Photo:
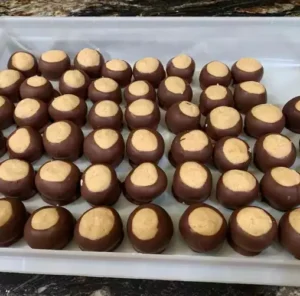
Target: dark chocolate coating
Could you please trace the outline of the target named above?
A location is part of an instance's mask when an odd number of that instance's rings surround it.
[[[24,238],[27,243],[31,248],[36,249],[40,249],[61,250],[72,240],[75,223],[75,220],[72,214],[66,209],[62,207],[57,207],[45,206],[36,210],[35,210],[27,221],[24,230]],[[38,230],[33,228],[31,224],[33,216],[38,212],[42,210],[49,208],[55,208],[59,217],[59,219],[56,224],[49,228],[44,230]]]
[[[41,73],[46,79],[51,80],[59,80],[64,73],[68,70],[70,69],[71,65],[70,59],[68,55],[67,54],[66,58],[58,62],[47,62],[42,59],[42,55],[39,59],[38,66],[39,64],[39,69]]]
[[[20,91],[19,93],[20,86],[25,79],[25,78],[21,72],[19,72],[20,74],[20,76],[18,80],[14,83],[7,87],[3,88],[0,87],[0,96],[4,96],[8,99],[13,103],[17,103],[20,99]]]
[[[181,217],[179,223],[179,228],[181,235],[186,243],[192,250],[196,252],[201,253],[207,252],[215,249],[221,245],[225,241],[227,232],[227,223],[222,213],[217,209],[211,206],[204,204],[195,204],[189,206],[185,211]],[[223,222],[220,229],[216,234],[208,236],[200,234],[192,230],[190,226],[188,221],[189,219],[189,215],[196,209],[203,207],[208,208],[214,211],[222,218]]]
[[[272,226],[270,230],[266,233],[262,235],[258,236],[254,236],[244,231],[238,224],[236,219],[238,214],[243,208],[238,209],[233,212],[229,220],[229,235],[230,237],[229,242],[232,241],[237,248],[233,248],[237,251],[241,250],[241,254],[245,256],[253,256],[258,254],[271,245],[276,238],[277,234],[277,224],[275,219],[266,211],[258,207],[253,206],[250,208],[258,208],[262,210],[271,218],[272,222]],[[251,207],[246,207],[249,208]]]
[[[115,71],[108,68],[107,67],[106,65],[108,61],[103,65],[102,70],[102,76],[110,78],[116,81],[120,86],[120,87],[124,87],[128,85],[131,82],[132,72],[131,66],[125,61],[124,62],[126,63],[127,67],[124,71]]]
[[[226,66],[228,68],[228,72],[226,76],[222,77],[217,77],[209,73],[207,69],[208,64],[212,63],[210,62],[203,67],[200,73],[199,78],[200,87],[204,90],[209,86],[218,84],[227,87],[231,84],[232,78],[231,74],[230,69]]]
[[[240,119],[235,126],[232,127],[227,129],[219,129],[213,126],[213,125],[210,120],[210,113],[206,118],[205,126],[204,129],[208,136],[212,139],[216,141],[224,137],[232,136],[230,137],[237,137],[242,133],[243,127],[243,121],[241,116],[240,114]]]
[[[256,185],[255,186],[252,190],[248,191],[234,191],[224,185],[223,180],[223,176],[224,174],[220,177],[217,183],[216,190],[216,197],[220,204],[227,208],[231,209],[235,209],[239,208],[244,207],[258,199],[259,195],[259,184],[256,178],[252,173],[248,172],[250,174],[254,177],[256,181]]]
[[[166,71],[168,76],[175,76],[180,77],[189,83],[193,82],[192,81],[195,70],[195,63],[194,59],[191,58],[191,63],[187,68],[183,69],[178,68],[174,65],[172,60],[173,60],[174,56],[173,58],[169,60],[166,67]]]
[[[240,84],[235,85],[234,94],[234,101],[235,107],[240,113],[244,114],[251,110],[254,106],[262,104],[265,104],[267,101],[267,91],[264,91],[266,92],[260,94],[250,93],[246,91],[242,88]]]
[[[82,71],[86,73],[91,79],[95,79],[101,77],[101,69],[104,63],[104,59],[102,55],[98,50],[97,52],[98,52],[100,57],[100,61],[99,65],[90,67],[84,66],[78,62],[77,58],[78,54],[76,56],[74,60],[74,68]]]
[[[29,98],[33,98],[38,99],[46,103],[50,102],[53,99],[54,95],[54,90],[52,84],[47,80],[46,84],[37,87],[31,86],[27,83],[28,79],[27,79],[21,84],[20,89],[20,95],[21,99]]]
[[[162,253],[168,246],[170,242],[173,235],[173,224],[171,218],[167,212],[161,207],[157,205],[153,204],[147,204],[145,205],[141,205],[136,208],[130,215],[127,222],[127,234],[130,241],[133,247],[136,251],[140,253],[157,254]],[[144,240],[139,239],[133,232],[132,228],[133,228],[132,222],[136,213],[145,208],[153,210],[156,214],[158,219],[157,232],[152,239]]]
[[[290,130],[295,133],[299,134],[300,132],[300,111],[295,108],[296,103],[299,101],[300,101],[300,96],[297,96],[286,103],[283,108],[282,111],[285,117],[286,122],[285,124],[286,128]]]
[[[0,247],[8,247],[23,237],[23,231],[28,215],[25,208],[24,204],[20,201],[14,198],[4,198],[0,199],[3,200],[8,201],[11,205],[12,210],[12,214],[8,221],[3,225],[0,228]]]
[[[159,63],[158,67],[155,72],[149,73],[143,73],[138,71],[135,64],[133,68],[133,74],[134,80],[144,80],[149,82],[154,88],[158,88],[158,87],[161,82],[166,76],[166,74],[163,66],[161,62],[159,60]]]
[[[95,88],[94,83],[96,81],[92,82],[91,82],[88,88],[88,98],[94,103],[99,102],[97,101],[109,100],[113,101],[118,104],[120,104],[122,101],[122,95],[120,86],[117,87],[115,91],[105,93],[100,91]]]
[[[157,128],[159,124],[161,115],[160,112],[159,108],[155,102],[153,102],[154,108],[151,114],[143,116],[136,115],[130,112],[129,108],[130,104],[125,110],[125,119],[129,130],[132,130],[142,128],[157,129]]]
[[[16,70],[20,72],[27,78],[38,74],[39,70],[38,69],[38,65],[37,60],[35,57],[35,56],[28,52],[24,51],[18,51],[13,53],[8,61],[7,66],[8,69],[11,69]],[[13,65],[12,60],[14,55],[18,53],[25,53],[31,56],[33,60],[33,66],[31,69],[27,70],[24,71]]]
[[[42,179],[40,175],[41,168],[49,162],[46,162],[41,166],[36,175],[35,180],[36,187],[41,196],[45,202],[51,205],[58,206],[69,204],[78,198],[80,194],[80,180],[81,174],[77,166],[69,161],[69,163],[71,166],[71,170],[69,175],[64,181],[60,182],[53,182]]]
[[[20,200],[26,200],[30,198],[36,194],[35,181],[34,183],[35,174],[34,170],[31,164],[29,163],[28,162],[29,168],[28,175],[22,179],[15,181],[7,181],[0,178],[0,193],[8,197],[11,197],[16,198]],[[7,160],[3,161],[0,165],[0,166],[4,163],[11,160]]]
[[[48,105],[44,102],[37,99],[33,99],[39,102],[40,106],[40,107],[35,114],[30,117],[24,118],[18,118],[14,112],[14,120],[16,124],[18,127],[29,126],[39,131],[42,131],[50,122],[50,120],[48,112]]]
[[[214,109],[218,107],[223,106],[234,107],[233,95],[230,89],[226,87],[226,92],[227,92],[224,98],[219,100],[211,100],[207,95],[205,91],[205,90],[201,92],[199,103],[200,110],[203,115],[206,116]]]
[[[136,100],[143,98],[144,99],[148,99],[155,102],[156,100],[156,92],[153,86],[149,82],[144,80],[144,82],[148,85],[149,89],[148,93],[144,95],[140,96],[132,95],[134,94],[130,93],[129,89],[130,83],[124,90],[124,98],[127,104],[129,104]]]
[[[3,100],[4,98],[4,103],[1,107],[0,105],[0,130],[6,129],[7,128],[14,124],[13,114],[14,112],[15,107],[13,103],[6,97],[2,96]]]
[[[87,238],[82,236],[79,232],[79,227],[81,220],[85,213],[92,210],[94,209],[90,209],[83,214],[77,222],[74,233],[74,237],[76,242],[81,250],[85,251],[108,252],[114,251],[122,242],[124,235],[123,226],[122,221],[119,214],[114,208],[104,206],[101,208],[106,208],[110,210],[114,216],[115,222],[112,229],[109,234],[99,239],[95,240],[91,240]]]
[[[184,150],[180,143],[181,141],[181,137],[185,135],[188,131],[187,132],[183,132],[179,134],[173,139],[170,150],[169,157],[170,160],[172,165],[176,166],[187,161],[195,161],[199,163],[207,163],[211,161],[211,159],[213,151],[213,147],[211,142],[209,138],[208,139],[208,145],[203,148],[202,150],[198,151],[188,151]]]
[[[173,104],[167,111],[165,115],[165,120],[167,127],[169,131],[175,134],[190,130],[197,129],[200,127],[200,112],[198,116],[194,117],[189,116],[185,114],[181,111],[179,106],[181,102],[180,102]]]
[[[69,161],[73,161],[77,160],[81,156],[83,152],[83,148],[84,136],[82,131],[77,125],[70,121],[63,120],[70,125],[71,129],[71,133],[66,139],[59,143],[53,143],[48,140],[46,136],[47,128],[43,136],[43,144],[46,152],[51,158]]]
[[[6,139],[3,135],[3,134],[0,130],[0,157],[2,157],[6,152]]]
[[[30,143],[26,150],[24,152],[20,153],[15,152],[10,146],[9,143],[10,138],[18,131],[18,129],[11,133],[7,140],[7,150],[10,158],[16,158],[30,162],[33,162],[41,158],[43,154],[44,150],[43,144],[42,137],[39,132],[32,128],[33,127],[26,126],[28,127],[23,127],[21,128],[26,129],[29,135],[30,139]]]
[[[156,168],[158,174],[158,178],[155,184],[148,186],[138,186],[132,183],[131,180],[131,176],[134,171],[134,169],[128,174],[124,182],[123,191],[124,194],[127,199],[131,202],[138,205],[150,203],[151,202],[165,191],[167,187],[167,177],[165,173],[161,168],[154,164]]]
[[[140,151],[135,148],[132,143],[132,139],[133,135],[137,130],[133,130],[129,135],[126,144],[126,151],[129,161],[134,165],[138,165],[144,162],[149,162],[158,163],[159,161],[162,157],[164,152],[165,146],[164,140],[160,133],[155,130],[147,128],[143,128],[143,130],[146,130],[150,132],[156,137],[157,141],[157,149],[156,149],[152,151]]]
[[[252,72],[246,72],[238,68],[236,64],[238,62],[234,63],[231,69],[232,76],[234,81],[234,83],[239,83],[247,81],[255,81],[260,82],[261,78],[262,79],[264,73],[264,69],[262,66],[259,70]]]
[[[87,108],[86,102],[81,98],[79,98],[79,104],[73,110],[67,111],[62,111],[54,108],[54,107],[51,102],[48,107],[48,112],[51,118],[54,122],[58,121],[62,121],[66,120],[71,121],[80,127],[84,126],[86,122]]]
[[[90,165],[84,172],[82,176],[81,191],[81,196],[89,203],[94,206],[100,206],[104,205],[107,206],[111,206],[117,202],[120,196],[121,192],[121,188],[120,183],[117,177],[115,170],[108,166],[106,167],[110,170],[111,174],[111,181],[109,187],[103,191],[97,192],[90,191],[86,184],[85,177],[86,179],[86,172],[94,165]]]
[[[85,100],[86,98],[87,100],[88,92],[88,88],[90,84],[90,79],[85,73],[85,72],[79,70],[75,70],[76,71],[79,71],[84,77],[85,82],[84,83],[82,86],[78,87],[75,88],[67,84],[67,83],[64,79],[64,75],[62,75],[59,81],[59,90],[61,94],[72,94],[77,96]],[[69,71],[75,71],[73,70],[71,70]]]
[[[124,157],[125,151],[125,145],[124,140],[121,134],[117,131],[118,135],[118,139],[115,144],[111,147],[107,149],[103,149],[99,146],[98,146],[94,140],[94,134],[98,131],[94,129],[84,140],[84,147],[83,145],[84,154],[92,164],[98,164],[96,163],[110,165],[113,167],[117,167],[122,161]]]
[[[184,94],[177,94],[172,92],[168,90],[165,84],[166,78],[160,84],[158,88],[157,95],[159,104],[162,109],[167,110],[174,104],[178,102],[187,101],[192,101],[193,93],[191,86],[185,81],[186,85],[186,87],[183,93]]]
[[[300,205],[300,185],[290,186],[283,186],[275,181],[271,174],[272,170],[268,170],[265,174],[261,180],[260,184],[260,188],[262,196],[272,207],[280,211],[287,211],[292,209]]]
[[[213,153],[213,159],[215,167],[221,172],[225,172],[234,169],[247,171],[250,164],[251,163],[252,155],[250,148],[247,142],[246,142],[241,139],[238,140],[242,141],[248,148],[248,159],[246,162],[238,163],[235,164],[230,162],[226,157],[223,150],[224,145],[226,141],[230,139],[234,139],[236,137],[224,137],[217,141],[214,146]]]
[[[254,163],[259,170],[263,172],[265,172],[272,168],[279,166],[287,167],[291,167],[294,163],[296,159],[296,150],[295,146],[291,141],[292,147],[290,154],[283,158],[276,158],[272,156],[263,148],[263,144],[264,140],[270,133],[259,138],[256,142],[253,149],[253,155]],[[281,135],[282,136],[290,140],[287,136]]]
[[[99,102],[94,104],[93,105],[88,114],[87,120],[90,126],[94,129],[108,128],[110,129],[121,130],[123,126],[123,114],[122,110],[118,104],[118,109],[117,113],[113,116],[107,117],[102,117],[97,114],[96,114],[95,110]]]
[[[258,119],[252,114],[251,110],[246,113],[245,120],[244,130],[246,134],[252,137],[257,138],[270,133],[281,133],[284,128],[285,124],[285,118],[283,115],[279,121],[272,123],[264,122]]]
[[[292,211],[288,211],[290,212],[287,212],[282,216],[280,220],[278,229],[279,241],[282,246],[297,259],[299,260],[300,258],[300,233],[297,232],[292,226],[289,221],[289,216]]]
[[[211,195],[212,187],[212,177],[211,173],[209,169],[203,165],[202,166],[205,170],[207,173],[207,178],[205,182],[201,188],[193,188],[189,186],[183,182],[180,176],[180,170],[183,164],[181,164],[177,166],[173,177],[172,190],[173,195],[178,202],[184,203],[189,205],[197,203],[201,203],[205,201]]]

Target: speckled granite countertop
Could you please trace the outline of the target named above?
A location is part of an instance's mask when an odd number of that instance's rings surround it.
[[[283,0],[279,1],[259,0],[158,0],[62,0],[31,0],[0,0],[0,15],[21,16],[84,16],[146,16],[245,16],[300,16],[300,0]]]
[[[282,1],[239,0],[118,0],[34,0],[0,0],[0,15],[15,16],[300,16],[300,0]],[[237,285],[173,282],[137,280],[92,278],[17,274],[1,273],[0,278],[0,296],[8,295],[13,296],[32,296],[36,295],[43,296],[68,296],[130,296],[160,296],[194,296],[198,295],[205,296],[219,295],[224,296],[300,296],[300,289],[288,287]]]

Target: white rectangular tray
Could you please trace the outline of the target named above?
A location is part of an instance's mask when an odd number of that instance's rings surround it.
[[[99,48],[106,58],[121,58],[132,64],[137,60],[146,56],[153,56],[158,58],[165,64],[171,57],[182,52],[189,54],[195,59],[197,71],[192,85],[194,93],[193,101],[198,103],[200,91],[198,83],[199,70],[206,63],[212,60],[220,60],[230,65],[240,57],[249,56],[257,58],[263,63],[265,70],[263,81],[267,89],[270,103],[281,105],[293,97],[300,94],[300,19],[292,18],[172,18],[5,18],[0,18],[0,69],[5,69],[8,58],[15,50],[28,50],[38,56],[44,51],[55,48],[65,50],[73,58],[80,49],[87,47]],[[174,136],[166,130],[164,122],[164,111],[159,129],[166,142],[166,150],[160,165],[169,175],[169,187],[167,192],[155,201],[166,209],[172,217],[175,230],[174,238],[164,254],[156,255],[137,254],[132,248],[126,237],[121,246],[113,253],[81,252],[73,242],[63,251],[31,250],[23,240],[9,248],[0,248],[0,271],[32,273],[78,275],[194,281],[288,285],[299,285],[300,262],[287,253],[276,243],[255,258],[247,258],[236,253],[225,243],[220,250],[207,254],[198,254],[191,251],[183,242],[178,231],[178,221],[186,206],[176,202],[170,194],[170,186],[174,170],[169,163],[166,156]],[[125,227],[128,216],[135,207],[122,196],[115,207],[121,215]],[[78,218],[90,206],[81,198],[67,207]],[[45,205],[38,195],[24,203],[30,211]],[[117,169],[118,176],[122,181],[131,169],[126,159]],[[216,202],[214,190],[208,203],[220,209],[228,219],[231,211],[225,209]],[[282,214],[259,201],[254,204],[264,207],[278,220]],[[75,163],[82,169],[88,166],[88,161],[83,157]],[[284,133],[290,136],[298,148],[299,136],[285,130]],[[214,178],[214,187],[220,174],[215,169],[211,168]],[[261,175],[252,164],[250,169],[260,180]],[[37,168],[48,159],[44,156],[34,167]],[[7,136],[15,128],[10,128],[3,132]],[[84,134],[89,133],[90,127],[84,127]],[[123,133],[125,140],[129,132],[125,129]],[[248,139],[252,148],[254,141]],[[299,158],[294,168],[300,164]]]

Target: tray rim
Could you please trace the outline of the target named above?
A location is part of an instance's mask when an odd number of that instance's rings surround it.
[[[111,261],[121,264],[129,261],[142,263],[148,261],[159,262],[161,266],[164,262],[181,265],[188,264],[194,266],[202,263],[204,267],[210,265],[215,268],[219,266],[224,266],[240,268],[255,267],[267,270],[276,268],[278,274],[288,272],[300,267],[300,261],[292,259],[288,260],[281,259],[277,260],[265,258],[251,258],[239,257],[229,258],[224,256],[194,255],[168,255],[162,254],[158,255],[131,253],[105,253],[74,251],[60,251],[7,248],[8,249],[0,249],[0,271],[7,271],[33,273],[62,274],[84,275],[91,276],[105,276],[106,274],[102,272],[97,273],[78,270],[70,273],[70,268],[59,270],[52,269],[39,271],[29,266],[34,264],[34,260],[44,260],[49,263],[52,259],[54,264],[61,260],[77,259],[78,263],[90,259],[98,259],[103,263]],[[225,22],[230,24],[243,23],[249,23],[257,25],[286,25],[291,26],[300,23],[300,18],[290,17],[187,17],[122,17],[122,18],[110,17],[19,17],[5,16],[0,18],[0,31],[6,29],[6,25],[13,28],[22,25],[22,23],[31,24],[38,22],[44,23],[50,20],[60,24],[67,25],[73,21],[84,23],[107,23],[111,24],[124,23],[151,23],[159,25],[163,23],[170,24],[180,21],[180,24],[187,25],[200,22],[207,24],[221,24]],[[232,281],[226,279],[224,281],[218,277],[212,278],[201,278],[201,273],[197,278],[207,282],[213,280],[217,282],[235,283],[262,284],[274,285],[275,281],[265,280],[257,275],[257,283],[253,279],[244,277],[244,281],[236,280],[233,276]],[[168,274],[163,275],[152,273],[151,277],[149,274],[138,274],[138,278],[145,278],[169,280],[180,280],[189,281],[189,278],[179,276],[170,278]],[[283,276],[281,281],[275,283],[278,285],[296,285],[300,286],[300,283]],[[5,265],[10,259],[22,260],[19,264]],[[129,272],[123,277],[137,278],[137,276]]]

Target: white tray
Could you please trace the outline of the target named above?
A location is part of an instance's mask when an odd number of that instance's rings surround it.
[[[8,58],[15,50],[28,50],[37,55],[47,50],[54,48],[66,50],[72,58],[81,49],[85,47],[99,48],[106,58],[121,58],[133,64],[137,60],[146,56],[158,57],[164,64],[173,56],[182,52],[189,54],[195,59],[197,72],[193,81],[194,102],[198,102],[200,91],[197,78],[203,65],[212,60],[220,60],[230,65],[240,57],[249,56],[259,59],[264,64],[265,74],[262,82],[266,85],[270,102],[281,105],[293,97],[300,94],[300,19],[260,18],[143,18],[4,18],[0,18],[0,69],[5,69]],[[207,254],[198,254],[191,251],[183,242],[178,231],[178,221],[186,206],[175,202],[170,193],[171,178],[174,171],[166,157],[173,135],[166,130],[163,116],[159,130],[166,142],[166,152],[159,165],[167,172],[169,179],[168,191],[154,202],[164,207],[172,217],[175,231],[171,244],[164,254],[158,255],[137,254],[132,248],[127,237],[115,253],[81,252],[73,242],[63,251],[31,250],[23,240],[9,248],[0,248],[0,271],[32,273],[78,275],[194,281],[287,285],[300,286],[299,275],[300,263],[275,243],[260,255],[253,258],[244,257],[234,252],[226,243],[219,251]],[[122,196],[115,207],[121,215],[125,227],[129,214],[135,207]],[[67,207],[77,218],[90,206],[81,198]],[[44,205],[38,195],[24,203],[30,212]],[[123,180],[131,168],[126,159],[117,170],[119,178]],[[224,209],[216,201],[213,193],[208,203],[220,209],[228,219],[231,211]],[[255,204],[264,207],[278,220],[282,214],[263,203],[257,201]],[[86,159],[82,158],[75,163],[82,169],[88,166]],[[293,140],[298,150],[299,136],[285,131]],[[214,178],[214,187],[220,174],[211,167]],[[260,179],[261,175],[252,164],[250,170]],[[48,157],[44,157],[34,167],[38,168]],[[6,136],[14,129],[4,130]],[[84,127],[85,135],[89,132],[89,127]],[[126,140],[128,133],[126,129],[123,133]],[[253,140],[249,140],[250,145],[253,146]],[[300,164],[299,158],[295,166]]]

